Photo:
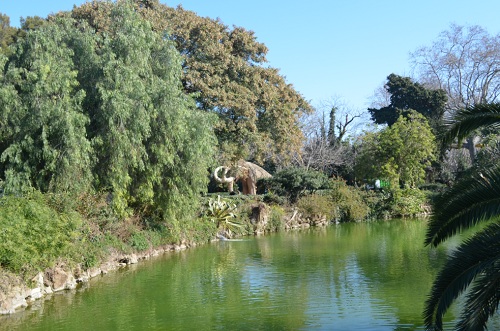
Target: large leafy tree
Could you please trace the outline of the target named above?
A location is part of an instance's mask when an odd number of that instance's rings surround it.
[[[116,212],[125,217],[132,209],[172,221],[190,217],[198,201],[199,193],[205,191],[208,183],[207,170],[213,162],[216,142],[213,132],[213,116],[197,109],[194,100],[184,94],[181,82],[182,59],[171,41],[151,29],[151,25],[140,16],[128,2],[110,4],[109,18],[111,22],[106,34],[98,34],[86,22],[64,17],[51,17],[48,23],[36,29],[26,31],[26,35],[16,46],[16,52],[8,64],[6,72],[2,72],[0,91],[0,144],[1,150],[0,175],[6,189],[15,192],[31,187],[44,191],[59,191],[76,187],[78,182],[93,183],[95,189],[108,192]],[[2,57],[0,64],[5,64],[7,59]]]
[[[181,83],[181,58],[171,42],[152,30],[150,24],[139,16],[128,3],[111,6],[109,16],[110,22],[106,34],[100,34],[94,53],[99,53],[99,57],[94,57],[95,62],[89,61],[89,57],[80,57],[78,62],[82,67],[82,76],[87,79],[86,86],[89,97],[85,102],[90,115],[89,135],[95,149],[96,159],[96,173],[99,181],[98,185],[112,192],[115,209],[123,214],[129,206],[136,206],[148,212],[161,213],[165,218],[176,219],[187,217],[200,192],[205,191],[207,182],[206,169],[212,164],[215,142],[211,126],[213,122],[210,117],[196,109],[193,100],[184,95]],[[79,43],[85,52],[85,43]]]
[[[447,110],[451,115],[458,110],[481,104],[498,102],[500,94],[500,72],[498,68],[500,57],[500,34],[491,35],[483,28],[477,25],[463,26],[452,24],[447,30],[443,31],[431,45],[418,48],[410,57],[419,81],[429,87],[445,90],[448,97]],[[478,141],[477,134],[468,137],[464,146],[468,149],[471,161],[476,158]]]
[[[387,77],[387,82],[384,87],[390,96],[390,104],[380,108],[370,108],[368,109],[372,119],[376,124],[384,124],[393,125],[401,115],[406,116],[410,110],[414,110],[421,114],[426,118],[437,133],[437,129],[440,124],[444,112],[447,99],[445,91],[441,89],[429,89],[407,77],[392,74]]]
[[[83,113],[82,102],[85,94],[79,86],[72,59],[73,52],[64,43],[64,32],[56,25],[27,34],[16,46],[3,78],[1,101],[2,105],[0,119],[7,128],[1,130],[0,141],[0,161],[7,192],[22,192],[30,188],[35,188],[45,191],[68,191],[85,189],[90,183],[90,143],[86,137],[86,126],[89,118]]]
[[[489,318],[497,311],[500,300],[500,227],[498,223],[500,215],[500,166],[478,172],[471,177],[463,178],[434,202],[434,213],[428,227],[425,244],[436,246],[461,231],[483,223],[488,225],[463,242],[450,256],[435,280],[429,296],[424,313],[426,326],[428,330],[442,329],[442,318],[453,302],[467,289],[465,301],[456,330],[483,330]],[[457,111],[449,125],[449,129],[444,137],[444,142],[450,143],[457,139],[461,140],[467,137],[477,129],[487,127],[498,130],[500,126],[500,104],[483,104]]]
[[[16,38],[17,29],[10,26],[10,20],[9,16],[4,14],[0,13],[0,53],[7,55],[11,55],[11,50],[7,47],[14,42]]]
[[[150,22],[153,29],[160,32],[167,31],[169,38],[183,57],[182,66],[183,71],[182,80],[184,91],[195,98],[198,108],[216,114],[218,118],[215,128],[222,158],[228,160],[242,158],[249,158],[259,161],[269,160],[282,164],[287,163],[292,155],[299,152],[303,140],[298,121],[302,114],[311,110],[310,106],[294,88],[286,82],[277,69],[265,66],[267,49],[264,44],[257,42],[254,33],[240,27],[229,28],[217,19],[204,18],[182,8],[171,8],[156,1],[134,1],[137,10]],[[84,4],[71,12],[73,17],[85,19],[100,32],[108,31],[112,25],[109,13],[112,4],[98,1]]]
[[[366,133],[361,142],[357,148],[358,152],[355,169],[358,177],[369,179],[378,178],[382,178],[391,181],[395,187],[402,185],[410,187],[414,187],[425,179],[425,170],[435,158],[436,148],[435,139],[431,129],[424,116],[414,111],[409,111],[406,117],[402,116],[391,126],[385,128],[378,132]]]

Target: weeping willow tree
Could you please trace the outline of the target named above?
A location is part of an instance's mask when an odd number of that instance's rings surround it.
[[[500,301],[500,223],[500,165],[490,169],[482,170],[471,177],[463,178],[434,202],[434,214],[429,224],[425,244],[435,246],[463,230],[475,227],[482,223],[487,225],[464,241],[448,258],[447,262],[436,278],[427,301],[424,313],[425,321],[428,330],[442,330],[444,315],[454,301],[465,291],[465,301],[460,318],[456,326],[456,330],[484,330],[489,318],[497,312]],[[448,144],[457,140],[462,141],[479,128],[491,128],[496,130],[500,129],[500,104],[481,104],[458,111],[448,124],[448,130],[443,139]]]
[[[26,32],[26,36],[14,45],[14,53],[10,60],[1,56],[2,71],[0,91],[0,177],[5,192],[19,194],[31,189],[56,192],[72,191],[79,193],[92,189],[108,193],[115,212],[122,217],[136,211],[154,215],[160,219],[173,221],[192,217],[200,192],[206,191],[208,181],[207,170],[213,162],[216,139],[213,133],[214,117],[197,109],[193,99],[185,95],[181,83],[182,59],[172,42],[161,33],[153,31],[149,23],[141,18],[129,2],[112,3],[109,18],[111,23],[106,34],[100,34],[84,21],[62,16],[51,18],[47,24]]]

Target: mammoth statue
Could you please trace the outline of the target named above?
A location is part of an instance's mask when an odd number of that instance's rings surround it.
[[[227,184],[229,192],[233,192],[234,183],[240,181],[242,184],[243,190],[243,194],[255,195],[257,191],[256,183],[258,179],[263,178],[268,178],[272,176],[265,170],[259,166],[253,163],[242,160],[239,160],[234,170],[237,175],[228,177],[228,172],[232,169],[225,166],[220,166],[215,169],[213,175],[216,181],[223,184]],[[219,175],[219,171],[220,173],[222,169],[221,177]]]

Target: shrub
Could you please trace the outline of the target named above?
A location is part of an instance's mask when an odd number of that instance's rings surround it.
[[[139,251],[143,251],[148,249],[150,247],[150,243],[146,237],[144,232],[136,232],[131,235],[131,236],[129,240],[129,243],[131,247]]]
[[[3,196],[0,200],[0,244],[0,265],[10,271],[28,273],[43,269],[53,264],[59,257],[67,255],[68,251],[72,250],[73,243],[79,236],[81,221],[73,214],[60,213],[49,207],[42,194],[38,192],[34,192],[25,197]]]
[[[392,203],[391,207],[393,216],[413,216],[421,214],[425,211],[424,207],[427,202],[427,198],[426,193],[418,189],[414,189],[408,188],[409,189],[395,190],[392,191]]]
[[[224,235],[228,237],[232,237],[233,235],[242,233],[244,224],[243,225],[241,221],[237,220],[237,205],[226,200],[221,199],[221,197],[217,195],[217,199],[210,198],[206,207],[204,214],[204,216],[214,223],[219,231]]]
[[[286,203],[286,198],[282,196],[280,196],[271,192],[269,192],[264,195],[262,199],[263,202],[270,205],[285,205]]]
[[[324,216],[328,221],[340,218],[339,217],[338,210],[330,197],[316,194],[313,194],[301,197],[297,202],[297,207],[304,217],[311,220],[321,218]]]
[[[292,203],[296,202],[298,198],[307,193],[311,194],[317,190],[328,187],[329,182],[327,176],[321,172],[313,170],[308,170],[304,168],[288,168],[278,172],[272,177],[260,182],[265,185],[268,191],[279,195],[288,197]]]
[[[268,226],[268,230],[271,232],[275,232],[282,231],[285,227],[285,219],[284,221],[285,212],[283,208],[277,205],[272,205],[270,211],[270,216]]]
[[[352,186],[348,186],[343,180],[338,180],[334,179],[331,184],[332,187],[330,197],[333,203],[338,209],[338,219],[343,222],[358,221],[362,221],[368,217],[370,210],[367,204],[366,204],[360,191]]]

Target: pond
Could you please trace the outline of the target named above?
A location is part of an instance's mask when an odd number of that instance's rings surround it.
[[[326,228],[278,234],[232,241],[217,242],[180,252],[165,255],[97,278],[70,293],[60,293],[38,301],[27,310],[8,316],[0,316],[0,330],[256,330],[423,330],[421,312],[431,284],[447,253],[457,243],[452,241],[437,249],[423,247],[426,221],[412,220],[394,220],[383,222],[337,225]],[[456,318],[457,308],[453,308],[446,321],[449,325]]]

